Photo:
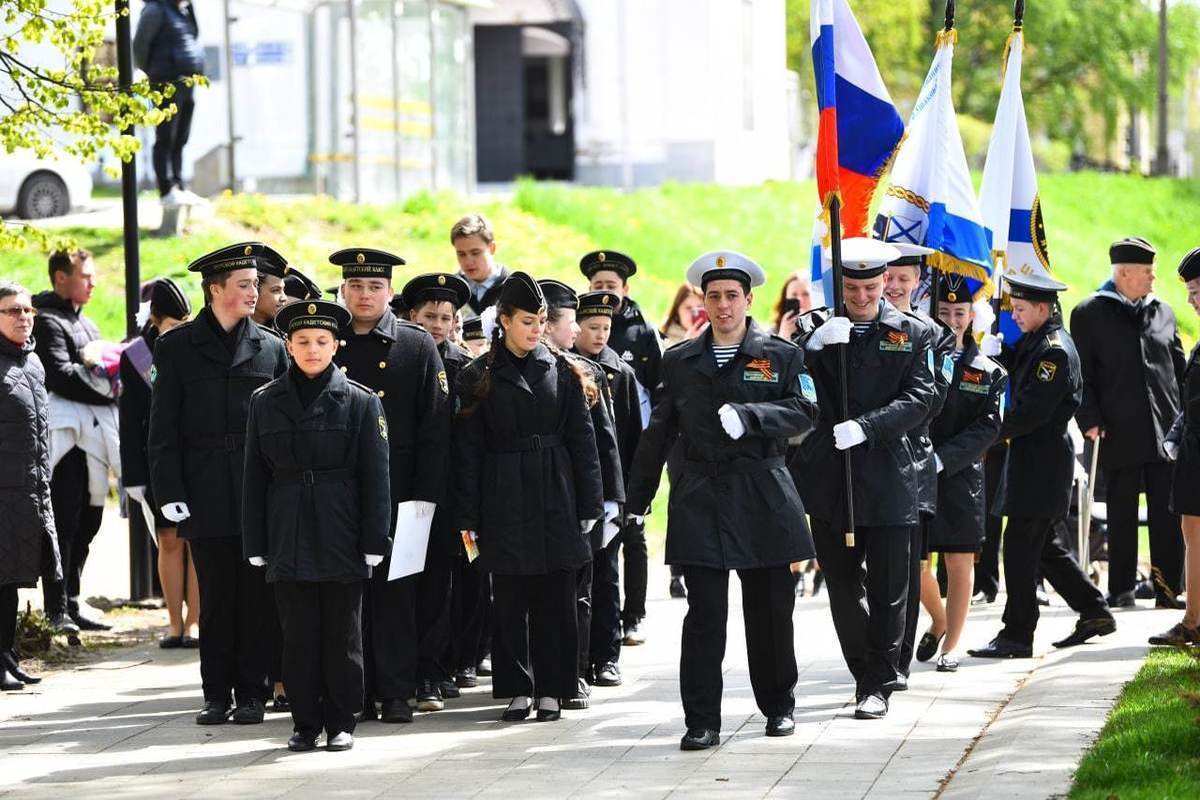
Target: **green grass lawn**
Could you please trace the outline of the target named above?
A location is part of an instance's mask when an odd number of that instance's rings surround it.
[[[1160,800],[1175,798],[1191,800],[1200,795],[1200,659],[1184,651],[1163,648],[1152,651],[1134,680],[1127,686],[1107,722],[1097,742],[1080,764],[1070,796],[1074,800]]]

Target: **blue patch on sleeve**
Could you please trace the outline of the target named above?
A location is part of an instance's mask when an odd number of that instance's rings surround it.
[[[952,357],[948,356],[943,356],[942,367],[942,373],[945,380],[948,383],[953,379],[954,363]]]
[[[927,350],[927,367],[931,375],[936,375],[934,364],[934,354],[932,350]]]
[[[807,401],[814,402],[817,400],[817,396],[814,382],[808,373],[801,373],[798,379],[802,395]]]

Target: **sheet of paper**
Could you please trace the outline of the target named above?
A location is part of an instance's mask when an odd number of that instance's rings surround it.
[[[602,548],[607,547],[616,536],[620,533],[621,529],[620,525],[614,520],[603,522],[602,541]]]
[[[147,529],[154,543],[155,547],[158,547],[158,542],[157,533],[153,510],[145,499],[135,501],[137,506],[141,509],[142,515]]]
[[[393,542],[388,575],[390,581],[422,572],[424,569],[433,513],[418,514],[417,507],[418,501],[408,501],[398,504],[396,528],[393,532]]]

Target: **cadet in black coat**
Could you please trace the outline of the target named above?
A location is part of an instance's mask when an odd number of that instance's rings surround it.
[[[1007,375],[999,365],[980,354],[971,331],[974,318],[971,295],[960,275],[943,275],[939,287],[938,315],[956,334],[949,389],[941,411],[930,426],[930,435],[935,451],[934,461],[937,472],[937,511],[930,528],[928,550],[941,553],[947,571],[947,593],[944,607],[937,581],[926,558],[921,574],[920,597],[933,622],[915,652],[918,659],[926,662],[942,648],[936,664],[939,672],[956,671],[958,664],[956,650],[971,601],[975,554],[980,552],[985,535],[985,490],[984,457],[998,434]]]
[[[852,238],[843,243],[845,317],[832,316],[827,308],[802,316],[797,340],[804,346],[823,413],[820,426],[797,447],[790,468],[813,521],[814,540],[830,596],[831,611],[846,663],[856,681],[856,717],[874,719],[887,714],[889,696],[898,683],[900,650],[904,639],[912,550],[919,546],[919,484],[920,458],[907,434],[922,424],[936,400],[935,361],[929,326],[900,312],[882,298],[885,264],[900,257],[897,248],[873,240]],[[851,449],[856,536],[852,546],[845,541],[844,450]],[[834,344],[846,344],[849,419],[840,422],[841,390]]]
[[[1103,597],[1052,531],[1055,522],[1067,517],[1074,469],[1074,449],[1066,427],[1079,406],[1082,383],[1078,356],[1070,336],[1063,330],[1056,309],[1057,293],[1067,287],[1045,276],[1004,276],[1012,300],[1013,318],[1023,333],[1011,358],[1012,404],[1002,422],[999,436],[1009,441],[1007,457],[992,514],[1009,517],[1002,546],[1007,596],[1001,633],[986,647],[968,651],[974,657],[1030,657],[1039,613],[1035,592],[1040,572],[1081,617],[1073,634],[1053,644],[1057,647],[1071,646],[1116,629]]]
[[[456,419],[455,443],[457,528],[477,538],[481,562],[492,573],[495,628],[493,643],[493,696],[513,698],[502,719],[525,719],[537,697],[538,720],[559,719],[559,699],[571,697],[577,689],[576,573],[592,556],[588,533],[603,514],[603,489],[589,407],[599,395],[587,373],[542,344],[546,303],[540,287],[526,273],[516,272],[505,283],[498,306],[498,326],[489,353],[466,366],[458,380],[462,408]]]
[[[1086,436],[1099,440],[1099,462],[1106,489],[1109,557],[1108,600],[1111,606],[1133,606],[1137,566],[1138,524],[1138,495],[1146,491],[1153,579],[1157,606],[1178,607],[1176,596],[1182,589],[1183,549],[1178,519],[1169,509],[1171,466],[1160,446],[1179,412],[1179,386],[1186,362],[1172,307],[1153,296],[1155,249],[1148,243],[1135,237],[1111,245],[1112,278],[1071,311],[1071,334],[1078,348],[1083,378],[1083,398],[1075,419]]]
[[[752,299],[751,288],[766,282],[761,267],[740,253],[720,251],[703,255],[688,268],[688,282],[703,287],[711,327],[704,335],[671,348],[664,357],[654,412],[636,451],[627,500],[631,514],[644,515],[654,497],[669,453],[676,467],[668,504],[666,563],[682,566],[688,589],[688,606],[681,637],[680,686],[687,731],[681,741],[682,750],[703,749],[718,744],[721,726],[722,662],[725,653],[729,570],[737,570],[741,582],[746,641],[752,685],[757,705],[767,719],[766,735],[785,736],[793,733],[794,687],[797,678],[792,623],[795,594],[789,563],[813,557],[813,547],[800,498],[788,474],[784,456],[787,438],[809,432],[816,419],[816,396],[799,348],[761,329],[747,314]]]
[[[349,378],[372,389],[382,402],[389,429],[390,475],[393,518],[397,504],[413,500],[434,506],[443,499],[449,455],[449,420],[445,412],[449,385],[433,339],[421,326],[396,318],[390,309],[392,269],[405,261],[390,253],[364,248],[351,248],[333,253],[328,260],[343,270],[342,294],[354,320],[342,330],[342,344],[333,360]],[[363,615],[367,701],[363,711],[365,718],[375,719],[374,698],[381,701],[380,720],[392,723],[411,722],[412,713],[406,699],[414,696],[418,687],[417,668],[420,638],[416,620],[416,596],[419,574],[387,581],[390,561],[385,561],[370,579]]]
[[[1200,461],[1200,345],[1196,345],[1190,355],[1181,384],[1181,410],[1164,443],[1165,453],[1174,463],[1171,511],[1181,516],[1181,525],[1185,546],[1186,586],[1200,586]],[[1181,620],[1165,632],[1149,638],[1150,644],[1183,647],[1200,643],[1200,592],[1188,592],[1185,614]],[[1186,283],[1189,305],[1200,315],[1200,247],[1184,256],[1178,268],[1179,276]]]
[[[142,514],[131,505],[142,502],[152,509],[158,554],[157,566],[169,623],[168,635],[160,639],[160,647],[167,648],[198,646],[197,629],[199,612],[199,594],[194,559],[187,557],[187,542],[178,537],[175,525],[164,517],[150,487],[150,466],[147,446],[150,422],[153,350],[159,335],[188,320],[191,314],[191,303],[178,285],[169,278],[160,278],[143,285],[142,296],[149,304],[149,318],[142,331],[122,352],[119,363],[121,390],[119,406],[121,473],[125,490],[130,500],[129,514]],[[182,613],[186,573],[187,615],[186,620]]]
[[[350,322],[350,312],[333,302],[316,300],[291,303],[276,316],[275,327],[286,334],[288,349],[294,360],[289,372],[253,393],[248,421],[243,494],[243,536],[245,556],[253,566],[265,567],[267,580],[274,585],[283,632],[282,665],[295,729],[288,748],[295,751],[312,750],[322,729],[326,732],[328,750],[347,750],[353,746],[353,731],[363,698],[361,611],[363,581],[387,550],[391,516],[386,419],[379,399],[366,387],[349,380],[331,364],[340,327]]]
[[[454,678],[458,655],[452,644],[460,628],[464,571],[475,572],[466,562],[461,538],[454,526],[451,485],[447,480],[434,516],[424,569],[418,577],[416,602],[418,641],[417,679],[417,709],[423,711],[442,710],[446,698],[460,696]],[[470,292],[466,281],[449,273],[428,273],[410,279],[398,297],[410,320],[425,329],[432,337],[443,365],[451,396],[441,407],[448,425],[454,409],[453,388],[459,371],[471,359],[466,352],[447,338],[453,329],[457,312],[466,302]],[[472,574],[470,607],[473,611],[478,604],[480,581]],[[473,652],[477,650],[478,628],[477,624]]]
[[[177,525],[178,535],[189,542],[200,586],[201,670],[206,705],[197,718],[198,724],[220,724],[227,721],[230,691],[236,695],[235,723],[261,723],[270,643],[271,593],[260,570],[252,569],[241,555],[241,499],[246,422],[251,392],[285,372],[289,361],[282,341],[249,320],[257,298],[257,271],[263,263],[283,260],[274,250],[260,243],[243,243],[218,250],[190,264],[189,271],[200,271],[207,304],[194,319],[158,337],[152,373],[153,386],[148,444],[152,490],[165,518]]]

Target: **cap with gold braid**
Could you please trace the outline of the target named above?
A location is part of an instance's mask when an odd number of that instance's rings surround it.
[[[596,316],[612,317],[620,304],[621,296],[614,292],[602,291],[584,293],[578,297],[577,319]]]
[[[414,277],[406,283],[401,293],[403,305],[410,310],[423,303],[431,301],[442,302],[450,302],[457,309],[466,304],[470,296],[470,288],[466,281],[459,276],[447,273],[429,273]]]
[[[329,255],[329,262],[342,269],[343,278],[378,278],[391,279],[393,267],[405,265],[406,261],[399,256],[381,250],[366,248],[347,248]]]
[[[244,242],[225,247],[198,258],[187,266],[188,271],[201,273],[202,277],[207,278],[217,274],[243,269],[251,269],[280,276],[285,275],[288,269],[286,259],[276,251],[267,245],[260,242]]]
[[[300,300],[285,305],[275,316],[275,328],[288,336],[298,330],[312,328],[329,331],[336,337],[340,328],[350,324],[351,316],[349,310],[337,303],[325,300],[316,299],[307,301]]]
[[[742,283],[749,289],[764,284],[766,280],[766,273],[758,264],[748,257],[735,251],[712,251],[701,256],[688,267],[685,280],[693,285],[703,287],[712,280],[729,279],[736,280]]]
[[[579,264],[581,273],[590,279],[594,273],[607,270],[615,272],[626,280],[637,272],[637,267],[633,259],[626,255],[617,251],[607,250],[605,251],[594,251],[582,257]]]

